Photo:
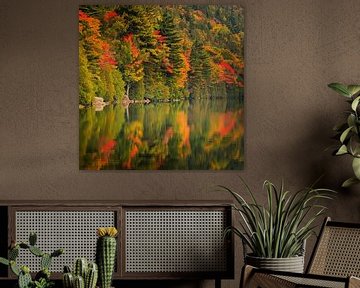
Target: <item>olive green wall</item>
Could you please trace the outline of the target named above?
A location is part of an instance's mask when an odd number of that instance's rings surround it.
[[[78,4],[116,3],[101,1],[0,0],[0,200],[49,199],[61,199],[188,200],[229,199],[227,195],[210,189],[213,184],[222,184],[234,188],[239,188],[239,174],[255,189],[258,197],[265,200],[261,186],[264,179],[270,179],[279,184],[282,178],[290,189],[296,189],[309,184],[319,176],[326,173],[320,185],[340,190],[339,194],[328,213],[335,219],[347,221],[360,221],[360,193],[359,186],[344,192],[337,188],[352,171],[347,158],[333,158],[325,148],[331,144],[332,126],[339,121],[346,106],[342,98],[328,89],[326,85],[331,82],[360,82],[360,22],[356,20],[360,14],[360,2],[356,0],[301,0],[247,0],[225,2],[240,4],[246,9],[246,145],[245,170],[237,172],[206,172],[184,171],[135,172],[125,171],[87,172],[78,170],[78,89],[77,10]],[[139,0],[120,3],[225,3],[220,1],[151,1]],[[186,282],[173,287],[212,287],[212,281],[203,284]],[[237,287],[239,276],[237,272],[237,280],[225,282],[225,287]],[[238,251],[236,269],[240,269],[241,257]]]

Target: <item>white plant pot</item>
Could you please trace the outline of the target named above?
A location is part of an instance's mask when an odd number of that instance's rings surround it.
[[[257,257],[249,255],[246,255],[245,259],[245,263],[252,266],[259,268],[272,270],[277,271],[295,272],[299,273],[303,273],[304,271],[304,256],[298,256],[286,258],[269,258]]]

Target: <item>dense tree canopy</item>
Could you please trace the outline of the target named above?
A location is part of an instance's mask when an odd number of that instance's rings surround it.
[[[87,105],[91,104],[95,96],[101,97],[110,102],[121,98],[126,94],[132,99],[141,99],[145,97],[156,99],[165,99],[217,95],[219,91],[239,93],[243,86],[243,72],[244,68],[243,55],[243,10],[238,6],[193,5],[175,6],[141,5],[124,6],[80,6],[79,13],[79,98],[80,104]]]

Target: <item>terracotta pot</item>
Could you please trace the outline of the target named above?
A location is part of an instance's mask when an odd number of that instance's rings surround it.
[[[249,255],[246,255],[245,259],[245,263],[252,266],[260,268],[278,271],[282,271],[302,273],[304,272],[304,256],[298,256],[286,258],[269,258],[257,257]]]

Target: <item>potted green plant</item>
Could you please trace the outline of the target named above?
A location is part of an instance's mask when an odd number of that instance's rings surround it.
[[[352,158],[352,166],[354,174],[354,177],[352,177],[343,182],[342,186],[345,187],[360,183],[360,110],[359,106],[360,96],[360,85],[346,85],[339,83],[332,83],[327,86],[332,89],[342,96],[346,97],[347,101],[350,105],[350,110],[346,112],[347,116],[346,122],[343,123],[333,128],[337,133],[336,137],[340,142],[333,154],[337,156],[344,155],[350,155]]]
[[[64,272],[62,278],[63,288],[73,288],[77,287],[88,288],[95,288],[97,283],[98,275],[98,268],[96,263],[90,262],[85,258],[77,258],[74,264],[73,272],[69,266],[64,266]]]
[[[64,253],[64,249],[58,249],[50,253],[45,253],[36,245],[37,241],[37,235],[34,233],[30,233],[29,239],[29,243],[21,242],[16,243],[12,243],[9,249],[8,254],[8,259],[0,257],[0,263],[5,265],[10,266],[11,271],[18,277],[18,288],[49,288],[54,286],[54,282],[50,278],[51,274],[50,270],[50,266],[54,257],[58,257]],[[34,279],[32,279],[30,268],[28,266],[24,265],[21,266],[16,262],[20,252],[20,249],[27,250],[35,256],[40,258],[40,266],[41,270],[36,274]]]
[[[240,217],[239,227],[232,226],[226,229],[226,233],[232,232],[241,238],[244,246],[248,248],[244,250],[245,263],[256,267],[274,270],[296,272],[302,273],[304,268],[304,248],[305,242],[314,231],[316,225],[316,221],[324,212],[326,207],[318,204],[318,200],[325,199],[331,199],[331,196],[334,191],[327,189],[323,189],[305,188],[295,193],[285,190],[283,183],[279,189],[267,179],[264,183],[264,187],[267,193],[267,202],[265,206],[260,204],[256,199],[250,188],[244,183],[247,193],[250,197],[252,201],[246,201],[244,197],[230,189],[226,187],[220,186],[233,196],[235,200],[233,207]],[[248,254],[246,250],[251,250]]]

